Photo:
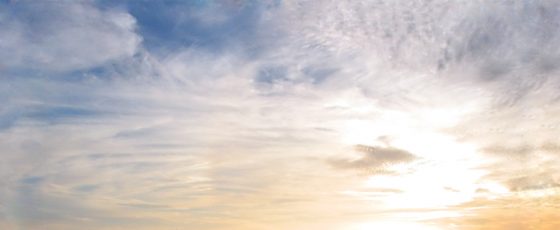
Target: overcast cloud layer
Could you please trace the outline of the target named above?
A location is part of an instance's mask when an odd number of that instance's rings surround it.
[[[2,1],[0,9],[0,229],[418,229],[555,229],[559,227],[560,157],[560,68],[560,4],[554,1],[371,1],[289,0],[242,1],[99,1]]]

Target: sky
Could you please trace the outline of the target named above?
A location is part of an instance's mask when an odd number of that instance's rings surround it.
[[[556,1],[500,0],[495,1],[329,0],[273,0],[65,1],[0,0],[0,229],[104,229],[208,229],[257,230],[264,229],[325,230],[406,229],[464,229],[560,229],[560,3]]]

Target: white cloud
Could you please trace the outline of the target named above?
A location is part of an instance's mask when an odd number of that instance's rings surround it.
[[[33,4],[24,7],[25,12],[38,12],[41,6],[47,6],[42,23],[3,13],[2,27],[6,35],[0,42],[0,59],[8,68],[65,71],[94,67],[116,60],[116,65],[105,69],[112,79],[96,81],[95,73],[88,73],[95,80],[70,82],[39,79],[8,80],[17,90],[6,90],[0,95],[11,100],[0,111],[18,117],[11,127],[0,130],[0,145],[4,150],[0,164],[0,212],[9,213],[16,219],[25,215],[12,212],[19,205],[13,197],[25,198],[17,189],[26,178],[44,178],[34,192],[36,205],[54,211],[52,200],[71,203],[82,200],[84,219],[112,221],[91,213],[110,210],[114,217],[125,220],[134,215],[150,220],[154,219],[181,226],[220,227],[211,222],[218,218],[225,222],[248,219],[265,222],[263,213],[279,220],[305,221],[310,215],[325,219],[360,213],[368,216],[384,206],[363,206],[364,201],[336,195],[342,190],[361,189],[353,170],[332,170],[324,160],[347,156],[350,151],[344,139],[366,145],[378,145],[379,137],[388,136],[392,148],[356,161],[343,161],[343,166],[367,165],[386,160],[406,165],[395,164],[395,172],[407,174],[406,183],[391,178],[385,190],[399,189],[421,207],[455,204],[473,199],[477,186],[512,183],[519,187],[536,187],[557,182],[557,156],[549,153],[528,156],[533,160],[501,167],[472,169],[482,166],[476,148],[512,149],[522,142],[531,147],[557,141],[558,106],[554,68],[545,64],[556,58],[555,39],[545,41],[547,51],[533,53],[533,61],[523,62],[525,56],[538,49],[540,25],[516,18],[536,16],[553,31],[555,25],[544,23],[555,16],[538,10],[541,5],[534,3],[522,8],[502,4],[460,3],[381,2],[339,1],[302,1],[286,3],[267,12],[257,31],[251,49],[259,49],[254,56],[245,54],[242,47],[230,47],[222,52],[209,52],[194,47],[178,48],[171,53],[155,56],[138,46],[141,38],[134,31],[135,21],[128,13],[115,10],[101,10],[88,3],[60,4]],[[95,112],[90,116],[71,116],[52,122],[37,116],[25,116],[31,108],[36,110],[65,107],[85,109]],[[495,16],[514,36],[510,40],[501,30],[482,26]],[[422,197],[434,192],[449,200],[426,200]],[[397,209],[411,204],[396,194]],[[547,181],[531,184],[532,178],[547,174]],[[216,17],[206,23],[220,23],[228,17]],[[408,165],[412,158],[408,151],[423,159]],[[510,158],[496,160],[501,166],[512,162]],[[479,184],[480,174],[493,173]],[[504,40],[485,42],[485,35],[491,40],[497,36]],[[511,78],[502,68],[517,74]],[[531,172],[523,172],[520,166],[527,166]],[[540,77],[535,80],[530,78],[534,72]],[[473,50],[476,45],[483,46],[482,50]],[[339,208],[340,201],[350,205]],[[533,167],[544,162],[544,168]],[[513,180],[520,172],[521,180]]]
[[[79,2],[61,2],[57,3],[35,2],[14,2],[7,6],[0,12],[3,19],[0,25],[3,36],[0,40],[0,62],[4,68],[29,69],[53,71],[68,71],[89,68],[101,65],[114,60],[130,57],[136,52],[137,47],[141,41],[141,37],[135,33],[135,19],[127,13],[117,10],[100,10],[88,2]]]

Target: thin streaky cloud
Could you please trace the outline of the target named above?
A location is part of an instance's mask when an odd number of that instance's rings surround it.
[[[387,1],[277,0],[255,1],[122,1],[90,0],[73,2],[0,1],[0,193],[0,229],[324,229],[556,229],[560,178],[558,126],[560,116],[558,64],[560,57],[560,5],[553,1]]]

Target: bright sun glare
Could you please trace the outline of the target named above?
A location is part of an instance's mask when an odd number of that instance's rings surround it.
[[[349,229],[356,230],[378,230],[376,229],[383,230],[441,230],[441,228],[439,228],[425,224],[408,222],[388,221],[378,221],[380,222],[362,223],[356,224],[351,228]]]
[[[495,194],[507,192],[505,188],[496,184],[490,184],[479,181],[485,172],[475,166],[482,164],[484,159],[478,154],[475,146],[460,142],[443,131],[448,126],[453,126],[461,114],[458,109],[439,109],[431,111],[422,111],[416,114],[407,114],[396,112],[387,113],[380,119],[375,122],[363,120],[349,120],[344,122],[341,131],[343,144],[360,144],[378,146],[390,145],[390,147],[404,150],[418,157],[416,161],[402,164],[384,165],[385,169],[389,171],[399,172],[398,176],[392,175],[374,175],[366,179],[363,185],[365,189],[394,189],[402,192],[385,195],[381,202],[390,209],[442,207],[459,204],[473,200],[476,194],[477,189],[483,188]],[[390,222],[391,223],[382,223],[366,224],[367,228],[374,226],[379,229],[421,229],[420,227]],[[380,138],[382,134],[388,134],[390,141]],[[392,227],[379,227],[387,225]],[[364,199],[370,199],[365,195]]]

